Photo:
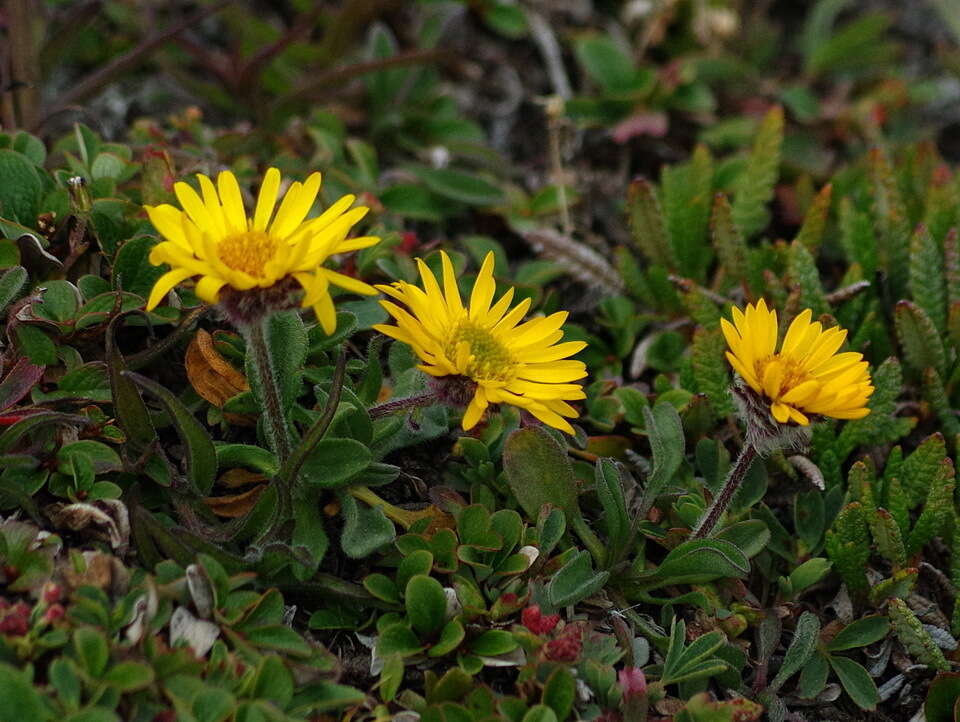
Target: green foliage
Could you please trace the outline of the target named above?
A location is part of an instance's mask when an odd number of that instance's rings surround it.
[[[943,79],[897,64],[890,17],[838,0],[814,2],[799,34],[775,10],[744,13],[727,1],[655,7],[637,24],[610,7],[560,28],[557,15],[506,2],[376,3],[205,6],[186,19],[110,1],[90,17],[54,2],[24,28],[15,12],[5,19],[19,68],[5,94],[0,142],[0,307],[5,321],[0,369],[0,508],[20,518],[0,523],[0,717],[21,720],[288,720],[325,718],[514,721],[674,717],[677,722],[836,717],[854,710],[892,716],[876,687],[879,645],[942,672],[949,641],[938,606],[956,588],[929,595],[927,571],[950,555],[950,584],[960,586],[954,464],[960,421],[960,272],[956,173],[920,135],[940,138],[932,103]],[[416,257],[438,271],[440,246],[449,251],[466,301],[487,251],[497,258],[497,296],[510,288],[530,319],[568,310],[565,340],[583,340],[588,373],[572,436],[543,426],[524,407],[494,402],[466,433],[458,425],[474,386],[427,379],[414,352],[373,329],[387,318],[378,298],[334,297],[338,330],[328,337],[296,293],[263,288],[284,309],[239,334],[184,281],[147,313],[144,300],[165,271],[148,260],[161,238],[140,205],[179,204],[175,182],[230,167],[246,194],[271,165],[296,181],[321,168],[325,182],[311,219],[347,193],[371,209],[357,233],[383,239],[376,247],[325,259],[325,268],[371,284],[419,283]],[[809,430],[791,429],[798,446],[754,461],[714,536],[691,535],[745,440],[719,319],[763,297],[782,324],[809,307],[822,325],[849,331],[839,351],[863,354],[876,388],[861,420],[813,419]],[[927,717],[952,719],[950,676],[932,682]],[[537,368],[521,378],[484,378],[489,399],[530,385]],[[58,139],[15,130],[20,125],[55,135],[78,106],[91,117]],[[429,353],[455,355],[440,320]],[[456,60],[467,39],[478,66]],[[560,240],[524,249],[539,234]]]

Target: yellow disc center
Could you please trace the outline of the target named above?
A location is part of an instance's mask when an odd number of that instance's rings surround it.
[[[458,365],[461,373],[475,380],[486,380],[507,381],[513,378],[517,364],[507,348],[488,330],[465,318],[457,326],[446,345],[445,354]]]
[[[778,354],[774,354],[762,359],[757,360],[755,364],[755,371],[767,396],[773,400],[778,400],[792,389],[813,378],[806,372],[801,361]]]
[[[232,269],[245,272],[254,277],[259,278],[264,277],[264,267],[274,256],[277,249],[277,241],[264,231],[250,231],[228,236],[220,241],[217,249],[220,260]]]

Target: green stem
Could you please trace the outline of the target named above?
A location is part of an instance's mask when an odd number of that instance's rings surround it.
[[[393,399],[369,408],[368,411],[371,418],[376,419],[401,411],[413,409],[437,403],[439,400],[439,395],[434,391],[428,391],[413,396],[396,399]]]
[[[603,568],[606,560],[606,552],[602,543],[580,514],[576,513],[571,520],[571,528],[577,534],[592,556],[597,567]]]
[[[710,535],[717,525],[736,491],[740,486],[757,453],[756,449],[751,443],[747,442],[741,451],[722,488],[693,532],[691,538],[696,539],[704,538]]]
[[[282,397],[266,337],[269,315],[242,328],[246,340],[248,352],[252,354],[253,367],[260,387],[267,430],[271,438],[281,469],[285,468],[292,453],[292,441],[289,426],[282,401]],[[291,508],[291,492],[289,479],[278,475],[281,510],[289,512]]]
[[[303,464],[327,431],[339,405],[345,378],[346,356],[346,350],[342,347],[337,359],[326,404],[322,414],[307,433],[280,470],[279,475],[283,479],[288,480],[291,485],[296,486],[296,480]]]

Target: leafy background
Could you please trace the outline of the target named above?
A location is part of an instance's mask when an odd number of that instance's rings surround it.
[[[954,464],[959,430],[960,264],[956,136],[960,30],[956,3],[666,1],[649,3],[535,2],[145,3],[14,0],[4,5],[0,115],[0,306],[5,318],[0,373],[0,720],[569,719],[778,720],[957,719],[958,547]],[[322,207],[349,191],[374,209],[362,230],[384,238],[340,267],[369,281],[415,280],[415,256],[436,267],[439,247],[449,250],[468,288],[484,254],[495,252],[500,290],[512,285],[540,311],[571,310],[567,337],[587,339],[588,395],[575,438],[524,427],[508,408],[464,435],[454,410],[437,406],[407,417],[370,415],[377,402],[414,393],[424,382],[408,349],[386,343],[369,329],[386,317],[374,301],[338,298],[338,332],[328,339],[308,314],[278,314],[270,330],[294,426],[321,439],[302,461],[303,494],[281,538],[264,538],[276,500],[277,463],[261,431],[242,339],[184,288],[149,315],[141,307],[160,270],[145,260],[158,239],[139,205],[171,201],[173,181],[230,167],[251,188],[270,164],[292,177],[323,171]],[[809,446],[755,463],[720,533],[707,540],[687,540],[741,443],[718,320],[732,307],[764,296],[787,321],[805,308],[850,330],[848,346],[870,360],[877,389],[864,420],[816,424]]]

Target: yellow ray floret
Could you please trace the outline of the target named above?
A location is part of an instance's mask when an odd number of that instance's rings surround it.
[[[165,240],[152,249],[149,260],[155,265],[168,264],[172,268],[156,282],[148,299],[147,310],[154,309],[172,288],[185,279],[197,276],[196,293],[204,302],[217,303],[224,285],[240,291],[270,287],[283,279],[294,278],[304,289],[303,307],[312,306],[321,325],[328,334],[335,330],[336,314],[329,290],[329,284],[357,293],[372,295],[377,293],[370,285],[321,266],[329,256],[372,246],[381,239],[374,236],[346,239],[352,227],[364,217],[369,209],[363,206],[352,208],[355,196],[343,196],[318,217],[306,219],[320,190],[321,174],[313,173],[304,183],[292,182],[277,208],[281,176],[278,169],[272,167],[265,173],[252,218],[247,216],[237,179],[231,171],[220,172],[215,185],[209,177],[198,173],[200,195],[185,182],[175,183],[174,190],[182,210],[168,204],[145,207],[150,220]]]
[[[745,312],[733,307],[733,324],[722,318],[721,327],[730,349],[726,355],[733,368],[750,387],[769,401],[772,415],[780,423],[793,421],[801,425],[809,425],[808,413],[842,419],[854,419],[866,416],[870,412],[866,405],[874,389],[866,362],[861,354],[850,352],[838,353],[847,335],[847,331],[836,327],[824,330],[819,322],[811,322],[812,312],[806,309],[794,319],[777,351],[778,327],[776,311],[768,308],[762,298],[756,305],[748,305]]]
[[[546,424],[572,434],[574,430],[566,418],[576,418],[579,413],[567,402],[586,398],[582,388],[574,382],[588,375],[584,363],[567,358],[584,349],[587,343],[576,341],[560,343],[567,312],[561,312],[520,323],[530,306],[530,299],[525,299],[511,309],[514,292],[512,287],[495,302],[494,257],[492,252],[486,256],[476,280],[467,307],[462,302],[452,264],[446,253],[441,253],[443,289],[423,260],[417,260],[423,288],[404,282],[376,287],[405,307],[388,300],[380,301],[397,325],[378,325],[373,328],[410,346],[423,362],[418,368],[435,377],[460,376],[475,383],[475,391],[462,420],[465,431],[476,425],[489,404],[507,403],[523,409]]]

